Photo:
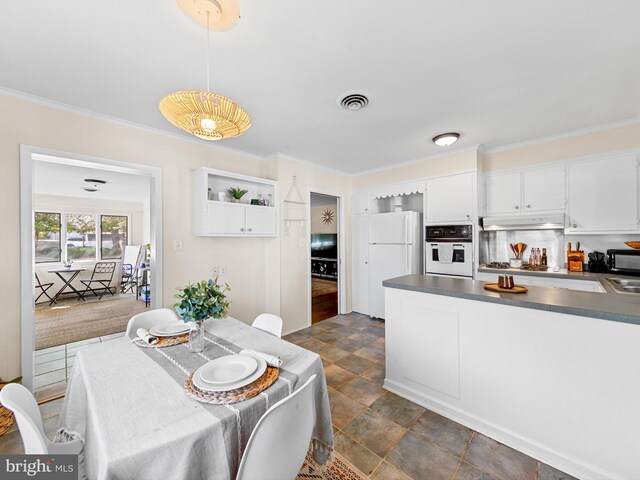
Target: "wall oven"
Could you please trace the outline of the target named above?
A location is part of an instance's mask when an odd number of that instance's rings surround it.
[[[426,244],[425,259],[425,270],[426,274],[466,277],[473,278],[473,230],[472,225],[445,225],[443,226],[427,226],[425,233]]]

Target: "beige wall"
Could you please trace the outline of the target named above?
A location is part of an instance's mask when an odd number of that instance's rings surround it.
[[[352,177],[352,186],[353,190],[357,190],[373,186],[397,183],[462,172],[475,171],[478,167],[478,152],[476,147],[437,157],[433,157],[414,162],[402,164],[398,166],[374,171]]]
[[[311,214],[310,223],[311,225],[310,234],[336,234],[338,229],[338,214],[335,206],[328,205],[326,206],[311,207]],[[327,209],[333,213],[333,221],[328,224],[323,221],[323,214]]]
[[[640,121],[638,123],[610,128],[548,141],[533,143],[495,151],[483,152],[481,156],[482,170],[487,171],[500,170],[569,159],[631,149],[640,148]]]
[[[310,274],[309,217],[303,226],[298,222],[292,222],[287,234],[284,216],[284,199],[291,185],[291,178],[296,175],[298,190],[308,206],[310,199],[310,189],[314,188],[343,195],[346,203],[344,212],[350,212],[349,190],[350,177],[338,173],[318,168],[310,164],[297,161],[288,157],[280,155],[274,160],[277,164],[280,193],[280,211],[281,245],[280,260],[282,315],[285,322],[285,329],[292,331],[309,326]],[[347,311],[350,311],[350,238],[349,215],[345,215],[346,230],[345,235],[346,251],[344,255],[346,276],[340,284],[346,289],[348,302]],[[305,299],[305,301],[292,301],[292,299]]]
[[[268,161],[215,146],[124,124],[35,102],[21,97],[0,93],[0,207],[0,262],[4,266],[0,289],[0,303],[3,309],[0,321],[0,377],[13,378],[20,373],[20,270],[19,149],[22,144],[71,153],[158,167],[163,171],[164,283],[163,305],[171,306],[176,288],[189,282],[211,277],[213,266],[227,266],[228,275],[219,279],[230,284],[231,315],[249,323],[260,313],[266,311],[283,312],[286,332],[306,326],[308,292],[298,289],[305,284],[307,265],[295,231],[285,238],[283,230],[279,238],[217,238],[192,236],[192,170],[204,166],[262,177],[277,178],[279,171],[285,180],[280,190],[289,189],[291,175],[298,174],[301,193],[314,186],[348,192],[348,178],[292,160],[275,159]],[[173,251],[174,240],[183,240],[183,251]],[[291,254],[281,268],[280,250]]]

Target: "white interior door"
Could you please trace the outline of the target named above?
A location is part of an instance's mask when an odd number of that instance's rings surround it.
[[[368,237],[369,219],[369,215],[352,215],[352,310],[356,312],[369,315],[369,257],[368,253],[369,245]]]

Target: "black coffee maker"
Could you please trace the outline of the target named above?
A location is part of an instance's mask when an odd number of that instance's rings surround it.
[[[605,254],[601,252],[595,251],[588,254],[589,261],[588,262],[588,271],[592,273],[605,273],[609,270],[605,261]]]

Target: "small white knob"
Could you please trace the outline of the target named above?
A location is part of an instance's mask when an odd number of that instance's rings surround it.
[[[530,204],[525,207],[530,208],[531,208],[531,205]]]
[[[572,228],[577,228],[577,224],[573,223],[575,224],[572,224]]]
[[[246,229],[250,232],[252,231],[252,228],[250,228]]]
[[[513,207],[517,210],[521,207],[518,206]]]
[[[466,217],[469,218],[470,218],[470,214],[466,214]]]
[[[240,231],[243,232],[246,230],[244,228],[240,228]]]

